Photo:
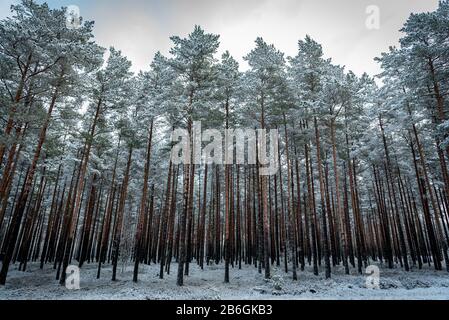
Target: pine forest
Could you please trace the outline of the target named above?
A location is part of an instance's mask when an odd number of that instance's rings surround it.
[[[308,35],[297,42],[297,54],[289,57],[261,37],[247,44],[246,71],[220,43],[220,37],[197,25],[185,36],[171,36],[169,54],[156,53],[147,71],[131,72],[131,62],[119,49],[100,47],[94,37],[94,22],[84,20],[77,28],[68,28],[66,8],[55,8],[29,0],[23,0],[12,6],[10,16],[0,20],[0,296],[9,288],[11,275],[49,273],[53,287],[63,287],[73,265],[82,271],[91,269],[92,281],[138,283],[149,275],[160,283],[189,288],[194,273],[218,272],[221,287],[233,286],[241,269],[246,276],[276,283],[280,274],[288,285],[301,288],[305,276],[321,281],[363,275],[372,264],[401,275],[433,273],[447,279],[449,268],[449,1],[441,0],[436,11],[409,15],[402,28],[400,43],[375,58],[382,70],[379,75],[358,75],[328,58],[321,44]],[[180,141],[171,139],[174,129],[183,129],[192,143],[198,122],[202,131],[249,130],[277,132],[278,146],[257,150],[255,163],[223,163],[218,149],[209,154],[214,161],[175,163],[172,148]],[[260,153],[271,153],[278,166],[273,174],[262,174],[267,165]],[[198,146],[207,151],[212,140],[204,134]],[[237,142],[223,141],[223,148],[238,149]],[[256,136],[256,149],[269,137]],[[193,147],[183,157],[193,159]]]

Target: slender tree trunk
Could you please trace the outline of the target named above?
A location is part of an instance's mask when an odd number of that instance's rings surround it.
[[[287,181],[288,185],[287,206],[288,207],[289,227],[289,242],[290,248],[292,255],[292,275],[294,281],[298,280],[297,273],[296,263],[296,259],[295,222],[295,213],[293,209],[294,189],[293,187],[294,183],[293,178],[293,174],[291,162],[289,154],[289,141],[288,137],[287,124],[285,114],[283,114],[284,124],[284,130],[286,147],[287,174],[288,173]]]
[[[146,153],[146,160],[144,170],[144,175],[142,193],[140,206],[139,210],[140,212],[136,235],[135,240],[135,262],[133,276],[133,281],[136,282],[138,281],[138,275],[139,263],[141,262],[142,254],[141,250],[143,245],[142,240],[142,234],[144,231],[146,226],[147,208],[146,206],[147,202],[148,190],[148,182],[150,167],[152,143],[153,129],[154,122],[152,119],[150,126],[149,132],[148,143]]]
[[[116,281],[116,277],[117,267],[120,251],[121,238],[122,236],[123,220],[124,213],[127,196],[130,174],[130,169],[132,161],[133,148],[131,146],[129,149],[127,164],[124,177],[120,198],[117,214],[116,223],[115,233],[113,237],[113,243],[112,252],[113,258],[112,281]]]
[[[323,231],[324,252],[325,266],[325,275],[326,279],[331,278],[331,267],[329,253],[329,246],[327,230],[327,217],[325,201],[324,197],[325,195],[325,191],[323,175],[321,157],[321,145],[318,124],[316,116],[314,120],[316,142],[317,154],[317,162],[319,178],[320,188],[321,203],[321,207]]]

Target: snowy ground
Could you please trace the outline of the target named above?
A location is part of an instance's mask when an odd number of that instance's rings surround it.
[[[449,274],[445,272],[436,272],[429,267],[421,271],[417,270],[407,273],[399,269],[391,270],[380,268],[380,289],[366,289],[366,277],[355,273],[347,276],[342,268],[333,269],[332,280],[324,280],[324,274],[315,277],[309,268],[304,272],[299,272],[299,281],[292,283],[290,275],[275,267],[272,271],[273,278],[267,281],[254,267],[244,266],[242,270],[231,269],[230,284],[223,284],[224,266],[207,266],[203,272],[195,264],[191,264],[191,276],[185,278],[185,286],[181,288],[176,286],[176,278],[177,264],[172,265],[172,274],[161,281],[158,277],[159,266],[141,266],[138,284],[132,282],[132,266],[127,267],[124,273],[118,272],[119,281],[111,283],[111,268],[102,269],[102,279],[96,280],[96,265],[86,265],[81,271],[80,291],[71,291],[59,286],[55,278],[55,271],[48,266],[43,270],[39,270],[38,265],[32,264],[26,273],[17,271],[15,266],[11,269],[6,287],[0,287],[0,300],[20,300],[24,299],[31,300],[61,299],[68,300],[112,300],[134,299],[169,300],[186,299],[190,300],[281,299],[343,299],[347,300],[388,299],[430,299],[449,300]]]

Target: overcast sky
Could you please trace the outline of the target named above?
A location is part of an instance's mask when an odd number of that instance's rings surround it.
[[[100,45],[107,47],[112,45],[121,50],[133,63],[133,70],[147,69],[155,53],[159,50],[167,55],[171,44],[169,37],[173,35],[185,36],[192,31],[195,24],[202,26],[207,32],[220,34],[220,52],[227,50],[241,63],[241,69],[245,71],[246,65],[242,59],[254,46],[254,40],[259,36],[269,43],[273,44],[287,55],[292,56],[297,53],[297,42],[308,34],[323,45],[325,56],[333,59],[334,63],[344,65],[358,74],[365,72],[375,76],[379,71],[379,66],[372,60],[391,45],[397,45],[400,34],[399,30],[411,12],[427,12],[437,8],[438,0],[251,0],[94,0],[50,0],[46,2],[52,7],[72,5],[78,6],[84,19],[95,20],[95,36]],[[371,5],[376,5],[380,10],[380,29],[369,30],[366,26],[367,15],[366,8]],[[0,19],[9,14],[9,8],[16,0],[0,0]]]

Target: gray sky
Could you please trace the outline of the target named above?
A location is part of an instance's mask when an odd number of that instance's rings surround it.
[[[246,65],[242,58],[254,47],[254,40],[260,36],[286,54],[292,56],[297,53],[297,42],[308,34],[323,45],[325,56],[333,59],[334,63],[344,65],[358,74],[366,72],[372,75],[378,73],[380,69],[373,59],[392,45],[397,45],[400,34],[399,30],[411,12],[424,12],[436,9],[439,0],[254,0],[129,0],[125,1],[113,0],[48,0],[50,7],[77,5],[85,19],[96,21],[95,35],[99,44],[107,47],[112,45],[121,50],[133,63],[133,70],[147,69],[156,51],[160,50],[163,54],[167,54],[171,44],[169,37],[173,35],[185,36],[192,31],[195,24],[202,26],[206,31],[220,35],[220,52],[227,50],[241,63],[241,69],[245,71]],[[365,9],[370,5],[377,5],[380,10],[380,28],[372,31],[366,27],[367,14]],[[0,0],[0,19],[9,14],[9,7],[15,0]]]

